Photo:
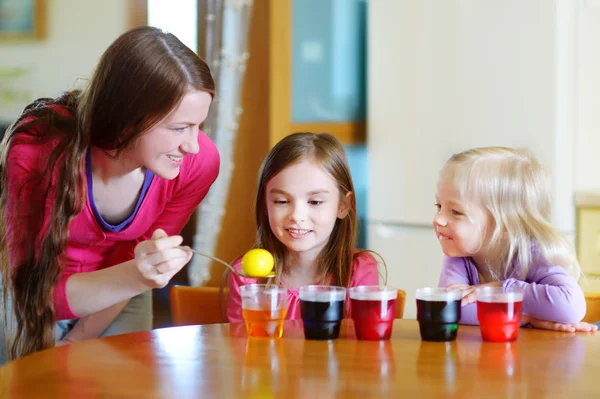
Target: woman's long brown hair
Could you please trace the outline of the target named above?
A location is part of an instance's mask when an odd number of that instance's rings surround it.
[[[55,311],[53,305],[53,290],[63,270],[64,255],[69,235],[69,224],[82,209],[85,202],[86,188],[84,161],[87,149],[92,145],[117,154],[132,147],[138,137],[167,116],[189,91],[200,90],[214,94],[214,82],[207,64],[173,35],[151,27],[141,27],[123,34],[108,48],[101,58],[88,87],[82,91],[67,92],[55,99],[41,99],[28,106],[18,120],[9,127],[2,142],[0,154],[0,220],[7,220],[0,224],[0,259],[2,270],[4,325],[9,336],[11,310],[7,303],[8,295],[12,297],[12,310],[16,323],[16,332],[9,345],[8,358],[14,358],[54,346]],[[47,156],[47,162],[44,171],[25,182],[11,182],[8,178],[11,150],[16,144],[58,142]],[[36,198],[19,202],[8,188],[17,186],[27,186]],[[52,204],[50,214],[45,214],[45,203]]]

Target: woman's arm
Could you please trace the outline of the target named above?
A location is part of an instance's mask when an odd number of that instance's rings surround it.
[[[164,287],[170,280],[191,258],[191,252],[176,248],[183,240],[181,236],[167,236],[163,230],[157,229],[150,240],[143,241],[135,247],[135,259],[117,265],[93,272],[72,274],[64,282],[64,298],[57,297],[57,292],[61,293],[60,286],[55,292],[55,302],[65,301],[75,317],[81,317],[97,312],[115,304],[129,299],[149,289]]]

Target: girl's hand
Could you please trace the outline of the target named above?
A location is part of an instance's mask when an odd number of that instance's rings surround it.
[[[475,301],[475,299],[474,290],[476,286],[472,286],[467,284],[453,284],[445,287],[449,289],[460,290],[462,291],[462,295],[461,306],[464,306]]]
[[[599,328],[595,325],[584,322],[580,322],[573,324],[566,324],[543,320],[532,317],[531,316],[523,315],[523,320],[524,324],[529,324],[534,328],[557,331],[566,332],[594,332]]]
[[[180,236],[168,236],[163,229],[157,229],[153,234],[151,239],[139,243],[135,248],[135,263],[140,274],[143,283],[150,288],[161,288],[167,285],[171,278],[191,259],[192,253],[181,249],[175,248],[181,244],[184,239]]]
[[[501,287],[503,282],[497,281],[494,282],[491,282],[477,285],[459,284],[453,284],[446,287],[450,289],[455,289],[462,290],[462,295],[461,306],[464,306],[468,304],[476,302],[475,293],[475,289],[482,287]]]

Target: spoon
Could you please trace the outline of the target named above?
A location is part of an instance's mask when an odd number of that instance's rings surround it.
[[[220,263],[227,267],[230,271],[241,277],[258,278],[263,278],[270,279],[276,276],[275,272],[272,272],[264,276],[250,276],[245,273],[241,270],[237,270],[232,266],[226,262],[220,259],[206,253],[199,251],[193,249],[187,246],[177,246],[176,248],[191,252],[198,255],[211,259]]]

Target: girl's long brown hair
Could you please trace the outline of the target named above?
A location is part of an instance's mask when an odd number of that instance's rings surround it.
[[[53,305],[53,290],[63,270],[63,260],[69,234],[69,224],[82,209],[85,202],[86,188],[84,161],[86,152],[90,145],[118,154],[134,145],[137,138],[169,114],[189,91],[200,90],[214,94],[214,82],[207,64],[173,35],[151,27],[140,27],[121,35],[107,50],[101,58],[88,87],[83,91],[67,92],[55,99],[41,99],[28,106],[18,120],[9,127],[2,142],[0,154],[0,219],[7,223],[0,223],[0,261],[2,265],[4,320],[7,336],[10,331],[8,297],[10,293],[17,330],[9,347],[8,358],[13,358],[54,346],[55,311]],[[8,182],[9,155],[16,144],[33,141],[58,143],[48,155],[45,171],[25,182]],[[19,193],[9,192],[9,187],[28,186],[36,199],[19,202],[13,196]],[[44,210],[47,200],[52,206],[48,215]],[[24,208],[29,203],[33,209]]]

